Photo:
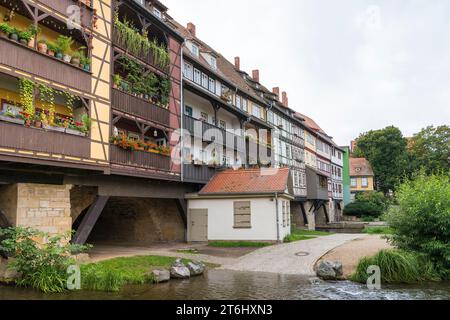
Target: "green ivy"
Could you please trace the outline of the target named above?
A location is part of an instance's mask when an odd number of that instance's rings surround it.
[[[34,100],[34,85],[33,81],[26,79],[19,79],[20,100],[23,107],[23,112],[30,118],[26,120],[30,120],[33,119],[35,115]]]

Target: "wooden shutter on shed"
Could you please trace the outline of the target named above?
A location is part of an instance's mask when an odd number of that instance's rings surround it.
[[[249,201],[237,201],[239,202],[234,202],[234,228],[251,228],[251,202]]]

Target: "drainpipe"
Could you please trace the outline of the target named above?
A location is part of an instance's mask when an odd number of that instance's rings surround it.
[[[181,90],[181,142],[180,158],[181,162],[180,168],[181,172],[181,182],[184,182],[184,159],[183,155],[184,147],[184,98],[184,79],[183,75],[184,65],[184,50],[183,50],[186,43],[186,40],[184,40],[182,45],[180,49],[181,51],[181,66],[180,70],[181,76]]]
[[[279,243],[281,242],[280,235],[280,227],[279,210],[279,206],[278,193],[275,193],[276,211],[276,217],[277,235],[277,242]]]

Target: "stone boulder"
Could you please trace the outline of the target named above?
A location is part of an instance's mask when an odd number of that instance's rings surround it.
[[[187,265],[188,268],[191,276],[199,276],[203,274],[205,272],[206,268],[205,264],[204,264],[200,262],[195,262],[195,261],[193,262],[189,262]]]
[[[336,262],[324,261],[319,264],[319,265],[316,272],[318,277],[324,280],[338,280],[342,279],[343,275],[343,266],[341,262]]]
[[[5,284],[13,283],[22,277],[21,273],[18,272],[12,268],[11,269],[11,264],[14,260],[13,258],[9,258],[8,260],[1,258],[0,259],[0,283],[7,283]]]
[[[91,262],[91,260],[89,254],[83,253],[79,253],[81,254],[72,255],[72,257],[78,265],[79,264],[87,264]]]
[[[180,260],[182,259],[177,259],[170,269],[170,274],[171,278],[176,279],[187,279],[191,276],[189,268]]]
[[[171,275],[170,271],[166,270],[154,270],[153,269],[152,274],[156,283],[162,283],[170,281]]]

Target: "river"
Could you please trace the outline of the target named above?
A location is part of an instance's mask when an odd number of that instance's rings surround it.
[[[128,286],[117,293],[91,292],[82,291],[59,294],[46,295],[29,289],[0,286],[0,300],[12,299],[17,300],[31,300],[60,299],[77,300],[81,299],[100,300],[136,299],[141,300],[223,300],[256,299],[263,300],[267,299],[282,300],[444,300],[450,300],[450,282],[415,285],[385,286],[379,291],[370,291],[364,286],[347,281],[341,282],[327,282],[295,276],[284,276],[280,275],[242,272],[234,272],[222,270],[212,270],[203,276],[183,281],[172,281],[168,283],[155,285]]]

